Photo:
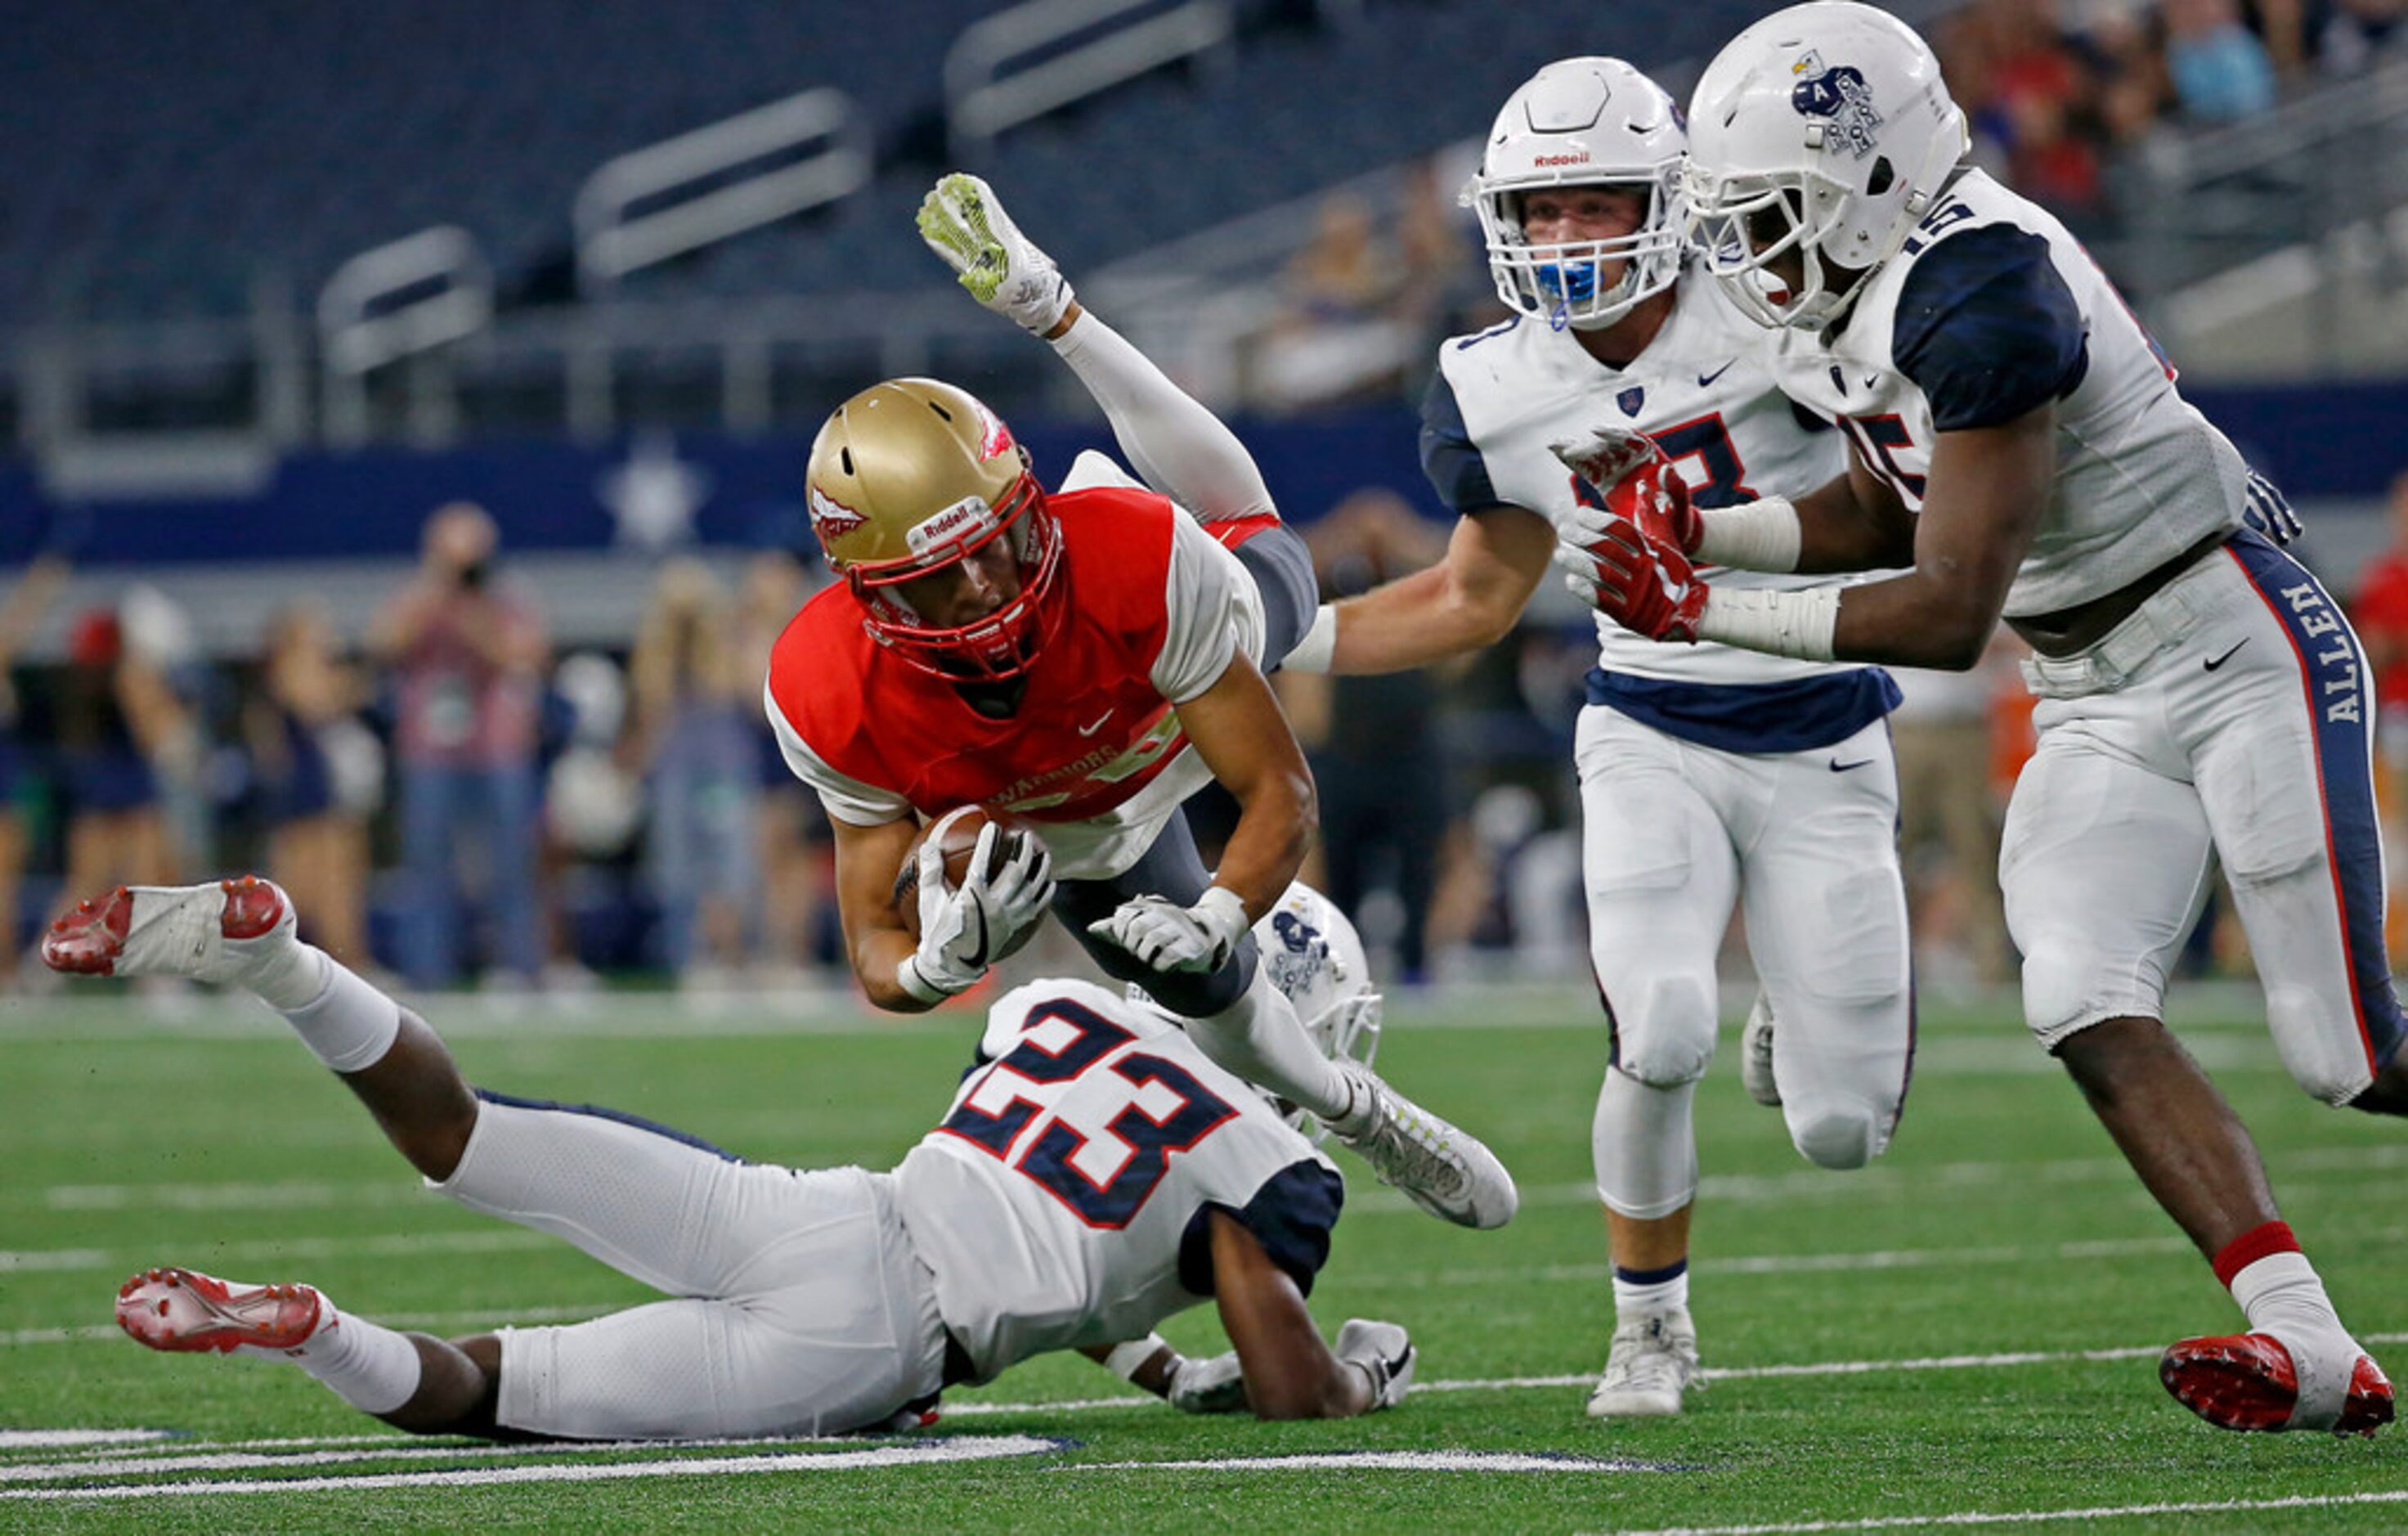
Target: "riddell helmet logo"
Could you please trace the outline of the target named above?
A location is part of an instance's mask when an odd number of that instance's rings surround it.
[[[1584,151],[1560,154],[1534,156],[1533,165],[1541,167],[1558,166],[1588,164],[1592,157]]]
[[[842,538],[866,525],[867,519],[826,495],[814,484],[807,489],[810,512],[814,528],[824,542]]]

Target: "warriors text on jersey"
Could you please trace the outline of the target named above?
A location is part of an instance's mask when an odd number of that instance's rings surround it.
[[[774,645],[765,703],[789,767],[816,790],[833,819],[867,826],[975,803],[1039,822],[1060,877],[1090,880],[1120,872],[1142,854],[1174,810],[1211,776],[1182,733],[1174,708],[1211,688],[1240,648],[1259,659],[1265,629],[1258,591],[1234,555],[1165,497],[1144,491],[1101,486],[1050,495],[1063,541],[1060,625],[1026,676],[1025,693],[1012,715],[996,720],[975,711],[953,686],[888,654],[864,629],[859,603],[841,583],[814,596]]]
[[[2057,463],[2048,505],[2003,608],[2012,618],[2066,610],[2117,590],[2216,533],[2242,525],[2247,470],[2235,448],[2175,391],[2174,372],[2086,251],[2054,217],[1976,169],[1953,179],[1894,259],[1875,273],[1835,333],[1782,332],[1772,367],[1783,391],[1847,430],[1867,464],[1913,509],[1920,509],[1938,432],[2000,425],[2054,401]]]
[[[917,1250],[934,1271],[940,1314],[984,1380],[1036,1353],[1140,1339],[1163,1319],[1212,1293],[1208,1211],[1222,1210],[1245,1225],[1270,1257],[1307,1293],[1326,1256],[1344,1191],[1338,1172],[1253,1089],[1210,1062],[1171,1022],[1089,983],[1047,979],[1010,993],[992,1008],[977,1067],[965,1080],[948,1116],[895,1170],[898,1213]]]
[[[1584,441],[1597,426],[1644,431],[1674,461],[1698,505],[1713,509],[1768,495],[1802,495],[1845,471],[1845,444],[1837,433],[1779,394],[1766,372],[1767,333],[1730,306],[1714,281],[1694,269],[1683,272],[1664,325],[1639,356],[1618,370],[1593,359],[1572,334],[1524,317],[1443,343],[1423,413],[1424,467],[1446,504],[1464,516],[1503,504],[1525,508],[1562,529],[1577,505],[1598,495],[1555,458],[1551,444]],[[1591,679],[1591,697],[1675,734],[1735,751],[1781,751],[1825,745],[1853,734],[1896,703],[1894,688],[1878,669],[1786,659],[1714,644],[1664,645],[1631,633],[1599,615],[1600,670]],[[1831,579],[1709,568],[1710,580],[1728,586],[1797,588]]]

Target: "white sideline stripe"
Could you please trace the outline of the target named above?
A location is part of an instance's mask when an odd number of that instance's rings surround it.
[[[494,1308],[437,1312],[407,1312],[380,1314],[376,1320],[387,1327],[408,1329],[434,1329],[480,1325],[490,1327],[583,1321],[638,1302],[517,1308]],[[122,1329],[110,1324],[39,1328],[28,1328],[0,1333],[0,1347],[112,1340],[122,1337]],[[0,1438],[0,1450],[5,1450],[7,1442]]]
[[[208,1496],[622,1481],[667,1477],[755,1475],[774,1472],[846,1471],[881,1467],[911,1467],[1037,1456],[1059,1450],[1059,1442],[1032,1436],[1013,1435],[896,1443],[858,1450],[685,1458],[633,1462],[546,1464],[379,1474],[132,1484],[67,1488],[0,1488],[0,1500],[114,1500]]]
[[[238,1267],[252,1260],[270,1264],[352,1256],[413,1256],[432,1253],[483,1254],[560,1246],[560,1240],[543,1233],[503,1229],[370,1236],[358,1238],[293,1238],[209,1244],[209,1262]],[[131,1250],[66,1249],[63,1250],[0,1251],[0,1273],[125,1268],[130,1270],[161,1262],[156,1256],[136,1256]]]
[[[2408,1502],[2408,1490],[2380,1490],[2341,1495],[2299,1495],[2274,1499],[2185,1501],[2014,1512],[1958,1512],[1944,1514],[1736,1526],[1662,1528],[1645,1531],[1621,1532],[1617,1536],[1805,1536],[1809,1533],[2084,1521],[2118,1517],[2273,1511]]]
[[[95,1456],[59,1461],[0,1464],[0,1486],[83,1478],[337,1465],[399,1460],[470,1460],[671,1449],[675,1447],[663,1443],[550,1443],[452,1445],[390,1444],[380,1449],[324,1450],[269,1452],[198,1451],[181,1455]]]
[[[158,1429],[93,1429],[11,1430],[0,1429],[0,1453],[26,1450],[57,1450],[93,1446],[114,1447],[173,1439],[173,1431]]]
[[[1062,1464],[1045,1469],[1057,1473],[1148,1470],[1192,1471],[1381,1471],[1535,1473],[1604,1473],[1661,1472],[1673,1470],[1669,1464],[1622,1459],[1493,1452],[1406,1451],[1402,1452],[1326,1453],[1274,1457]]]

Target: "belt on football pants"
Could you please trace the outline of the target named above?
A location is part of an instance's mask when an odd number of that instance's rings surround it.
[[[2032,694],[2041,698],[2065,698],[2119,690],[2157,655],[2182,640],[2214,605],[2189,584],[2172,579],[2097,642],[2073,655],[2055,657],[2036,653],[2022,659],[2019,668]]]

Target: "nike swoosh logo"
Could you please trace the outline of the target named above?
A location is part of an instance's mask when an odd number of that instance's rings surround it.
[[[978,943],[975,951],[968,958],[968,964],[974,969],[982,969],[987,965],[990,938],[985,912],[983,904],[973,904],[973,912],[976,918],[978,929]]]
[[[2248,643],[2249,639],[2245,638],[2219,655],[2205,661],[2203,669],[2211,673],[2217,670],[2240,650]]]
[[[1720,368],[1711,373],[1701,373],[1697,380],[1699,387],[1710,386],[1732,366],[1736,364],[1737,358],[1726,362]]]
[[[1874,761],[1874,759],[1864,759],[1844,763],[1835,758],[1828,763],[1828,769],[1834,773],[1849,771],[1866,766]]]
[[[1866,375],[1862,385],[1868,390],[1872,390],[1878,385],[1880,378],[1878,373]]]
[[[1117,711],[1109,710],[1092,725],[1077,728],[1077,734],[1083,738],[1090,737],[1102,728]]]

